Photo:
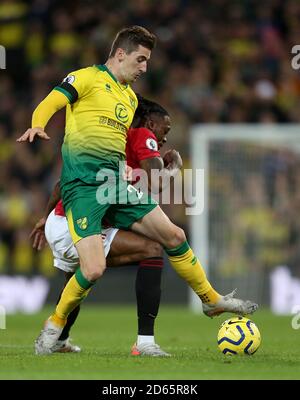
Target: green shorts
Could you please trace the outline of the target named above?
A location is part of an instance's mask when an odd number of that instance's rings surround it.
[[[97,184],[88,184],[78,179],[65,185],[61,188],[64,207],[72,239],[75,244],[81,239],[96,234],[100,234],[103,224],[102,220],[104,216],[111,226],[118,228],[128,229],[134,222],[140,219],[147,214],[157,206],[157,202],[147,193],[143,193],[136,190],[132,185],[118,177],[118,173],[114,171],[116,179],[111,185],[106,182],[97,182]]]

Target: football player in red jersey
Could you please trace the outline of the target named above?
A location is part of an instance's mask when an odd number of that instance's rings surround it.
[[[161,278],[163,263],[163,255],[161,245],[141,235],[128,231],[119,230],[112,227],[103,230],[102,235],[107,263],[109,267],[139,262],[135,284],[137,304],[138,324],[138,338],[131,351],[132,355],[169,356],[154,341],[154,323],[158,312],[161,292]],[[159,150],[167,140],[166,138],[171,126],[170,118],[166,110],[156,103],[145,99],[140,96],[139,103],[132,126],[128,133],[126,152],[127,164],[134,169],[141,168],[148,174],[150,186],[151,169],[159,169],[161,176],[174,176],[182,166],[182,161],[179,153],[174,150],[168,150],[162,159]],[[54,266],[64,271],[66,275],[66,283],[79,265],[79,257],[70,235],[60,195],[59,183],[57,183],[48,204],[45,217],[38,222],[31,234],[34,248],[41,249],[45,242],[45,229],[48,242],[52,250],[54,258]],[[80,348],[71,344],[69,340],[69,332],[79,313],[80,306],[77,306],[70,314],[66,325],[52,352],[79,352]],[[162,190],[162,180],[158,183],[157,192]]]

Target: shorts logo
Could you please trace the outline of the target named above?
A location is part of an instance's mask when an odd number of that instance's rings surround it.
[[[158,151],[158,145],[156,141],[152,138],[148,138],[146,141],[146,144],[147,148],[148,148],[153,151]]]
[[[74,75],[71,75],[67,76],[67,77],[63,79],[63,83],[64,82],[71,84],[75,81],[75,77]]]
[[[125,106],[121,103],[117,103],[116,107],[115,108],[115,114],[118,120],[122,122],[122,123],[126,123],[128,120],[129,119],[128,112]]]
[[[85,230],[88,226],[88,222],[87,217],[83,217],[83,218],[78,219],[76,222],[78,226],[81,230]]]

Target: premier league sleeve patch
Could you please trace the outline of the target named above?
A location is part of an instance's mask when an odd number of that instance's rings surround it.
[[[152,138],[148,138],[146,141],[146,144],[147,148],[153,151],[158,151],[158,145],[156,141]]]
[[[70,75],[66,77],[65,77],[62,82],[65,82],[71,84],[75,81],[75,77],[74,75]]]

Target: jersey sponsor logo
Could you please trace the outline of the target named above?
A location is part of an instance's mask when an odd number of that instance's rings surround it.
[[[63,79],[63,83],[64,82],[71,84],[75,81],[75,77],[74,75],[71,75],[67,76],[67,77]]]
[[[148,148],[153,151],[158,151],[158,145],[156,141],[152,138],[148,138],[146,141],[146,144],[147,148]]]
[[[121,123],[117,121],[110,118],[104,116],[100,116],[99,119],[99,124],[102,125],[106,125],[110,127],[112,127],[126,134],[127,130],[128,130],[126,126],[121,124]]]
[[[76,222],[78,226],[81,230],[83,230],[87,229],[88,225],[88,222],[87,217],[83,217],[83,218],[78,219]]]
[[[121,103],[117,103],[116,107],[115,108],[115,114],[117,119],[123,123],[126,123],[128,120],[129,119],[128,112],[125,106]]]

